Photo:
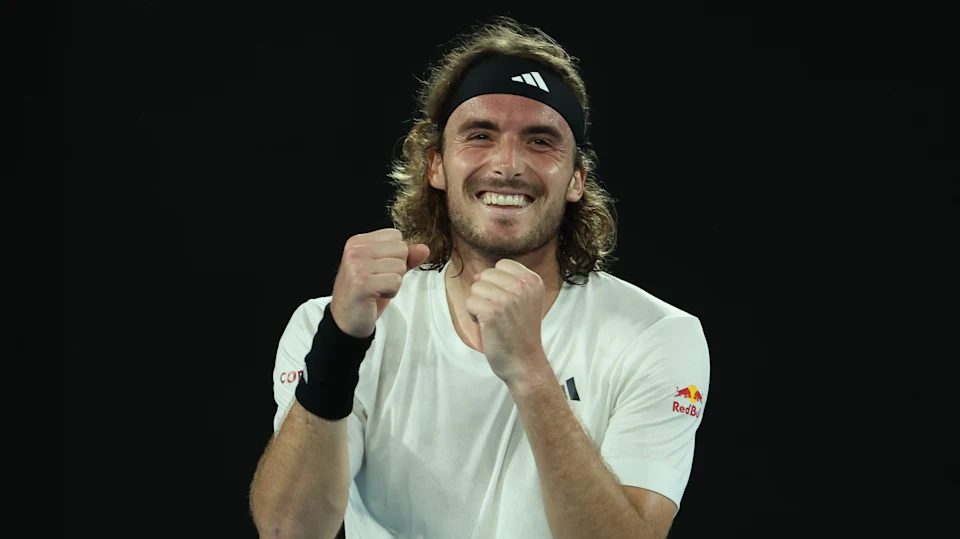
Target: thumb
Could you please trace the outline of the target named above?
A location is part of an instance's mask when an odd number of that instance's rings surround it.
[[[406,262],[407,268],[409,270],[417,267],[423,263],[428,257],[430,253],[429,247],[424,244],[412,244],[408,246],[408,254]]]

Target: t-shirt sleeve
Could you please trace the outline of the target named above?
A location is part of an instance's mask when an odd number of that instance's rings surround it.
[[[331,298],[327,297],[307,301],[299,306],[292,315],[279,341],[273,374],[273,387],[274,399],[277,407],[274,419],[274,432],[278,433],[295,399],[295,392],[299,379],[303,374],[306,356],[312,345],[313,338],[323,317],[325,309]],[[366,423],[366,411],[361,401],[355,396],[352,413],[348,417],[348,448],[351,479],[355,477],[361,466],[364,453],[364,434]]]
[[[690,476],[694,455],[695,437],[702,420],[709,387],[709,351],[700,321],[695,316],[672,316],[660,320],[644,332],[623,358],[624,364],[623,374],[614,389],[616,393],[611,417],[601,448],[602,456],[623,485],[638,487],[654,491],[670,499],[679,507]]]

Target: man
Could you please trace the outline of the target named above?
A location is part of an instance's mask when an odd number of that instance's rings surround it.
[[[673,522],[688,480],[709,380],[708,348],[698,319],[603,271],[613,245],[614,229],[607,195],[592,176],[595,158],[586,141],[588,98],[571,58],[550,37],[505,18],[466,37],[432,72],[422,94],[422,117],[411,129],[393,173],[399,191],[391,209],[396,228],[355,235],[347,241],[331,296],[307,301],[296,310],[280,340],[275,366],[276,434],[260,461],[251,490],[252,514],[262,537],[334,537],[343,522],[349,538],[663,538]]]

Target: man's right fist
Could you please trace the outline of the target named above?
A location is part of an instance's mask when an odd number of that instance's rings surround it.
[[[332,293],[331,312],[334,320],[342,332],[357,338],[366,338],[372,334],[377,320],[389,302],[399,291],[405,273],[423,263],[429,255],[429,248],[423,244],[408,245],[404,242],[400,231],[390,228],[351,237],[346,243]]]

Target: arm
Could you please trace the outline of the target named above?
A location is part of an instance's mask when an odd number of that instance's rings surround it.
[[[280,430],[268,446],[258,465],[251,487],[251,509],[260,537],[279,538],[307,537],[314,538],[334,538],[339,531],[346,509],[350,479],[350,469],[348,455],[348,418],[335,421],[324,420],[304,410],[299,403],[294,402]]]
[[[273,392],[277,408],[273,423],[274,436],[258,463],[250,489],[250,507],[252,516],[261,537],[277,538],[300,537],[331,539],[338,532],[346,511],[350,480],[357,474],[363,457],[362,440],[366,412],[359,398],[354,394],[352,413],[345,418],[329,420],[307,411],[297,398],[297,388],[307,373],[306,360],[312,348],[312,342],[325,315],[326,300],[305,302],[292,315],[280,339],[273,374]]]
[[[508,385],[515,400],[538,466],[547,518],[556,539],[578,536],[639,538],[664,537],[673,523],[691,470],[695,441],[709,387],[709,351],[699,319],[691,317],[668,317],[643,331],[617,360],[623,362],[609,422],[601,447],[598,451],[573,414],[544,354],[537,358],[531,373]],[[686,394],[678,389],[686,386]]]
[[[622,487],[605,465],[599,451],[584,431],[571,409],[545,356],[540,362],[544,367],[524,379],[508,384],[537,463],[548,524],[555,539],[571,539],[585,537],[601,539],[649,539],[665,537],[676,509],[673,503],[658,494],[638,488]]]

